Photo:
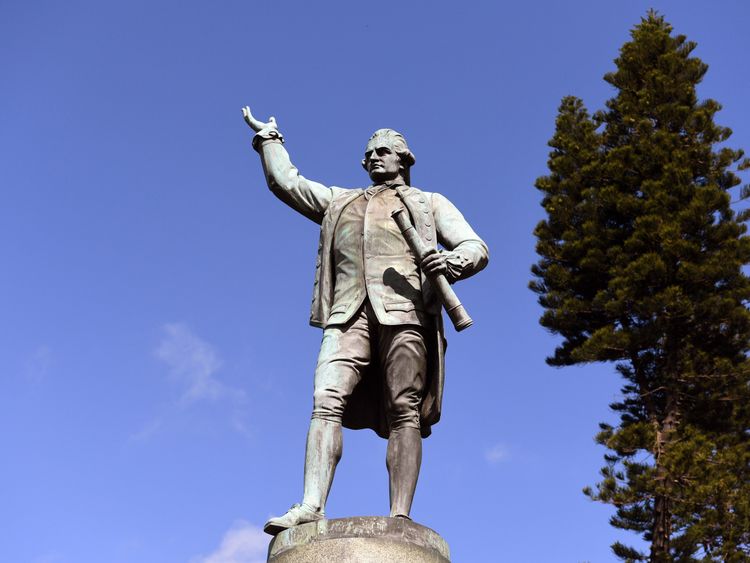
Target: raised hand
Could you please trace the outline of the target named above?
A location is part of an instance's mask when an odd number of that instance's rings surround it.
[[[260,121],[253,117],[250,110],[249,105],[242,108],[243,118],[249,126],[256,132],[258,132],[267,127],[271,126],[275,128],[277,127],[275,117],[271,116],[267,123]]]

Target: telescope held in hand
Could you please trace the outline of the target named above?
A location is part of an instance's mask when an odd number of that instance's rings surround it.
[[[471,326],[473,322],[453,290],[445,276],[441,274],[428,276],[442,305],[445,309],[456,331],[461,331]],[[423,260],[427,254],[429,249],[425,246],[408,217],[406,209],[402,207],[392,212],[391,216],[398,226],[407,243],[419,262]]]

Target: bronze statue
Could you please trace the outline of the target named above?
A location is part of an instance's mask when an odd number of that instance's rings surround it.
[[[410,186],[410,168],[416,161],[403,136],[392,129],[378,129],[368,141],[362,163],[373,183],[365,189],[347,189],[326,186],[304,178],[292,164],[273,116],[266,124],[254,118],[248,107],[242,109],[246,122],[256,133],[252,145],[260,154],[269,188],[283,202],[321,226],[310,324],[325,329],[314,377],[313,412],[307,439],[303,499],[282,516],[270,519],[263,529],[272,536],[289,527],[324,518],[324,508],[338,461],[342,453],[342,424],[350,429],[369,428],[388,440],[387,459],[390,487],[390,517],[408,518],[421,464],[422,440],[440,418],[444,371],[445,342],[438,293],[445,296],[447,284],[436,292],[442,276],[450,283],[466,278],[486,267],[489,250],[452,203],[440,194],[426,192]],[[446,306],[459,331],[471,322],[455,302]],[[409,245],[401,230],[412,227],[418,236],[419,256]],[[401,219],[401,229],[391,215]]]

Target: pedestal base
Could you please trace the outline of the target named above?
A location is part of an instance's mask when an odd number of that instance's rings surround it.
[[[384,517],[353,517],[308,523],[283,531],[274,538],[269,547],[268,563],[450,563],[450,556],[447,544],[435,531],[405,519]]]

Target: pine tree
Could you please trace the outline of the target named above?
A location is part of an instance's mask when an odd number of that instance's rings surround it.
[[[529,284],[545,310],[540,323],[564,339],[548,362],[555,367],[595,361],[613,361],[624,380],[621,400],[611,406],[619,415],[618,427],[603,424],[596,440],[609,449],[599,485],[585,491],[590,497],[617,507],[611,525],[640,533],[650,545],[649,561],[745,561],[750,554],[750,366],[746,357],[750,342],[749,280],[741,268],[750,262],[750,239],[745,234],[745,214],[736,215],[731,208],[729,191],[741,183],[734,171],[750,166],[742,151],[717,146],[730,137],[731,130],[712,121],[720,105],[712,100],[697,101],[696,89],[708,67],[691,53],[696,45],[678,34],[653,10],[635,27],[606,79],[617,93],[592,119],[579,99],[563,98],[550,146],[549,175],[536,180],[547,216],[535,230],[540,261],[531,269],[536,279]],[[648,556],[617,542],[612,550],[627,561],[646,560]],[[740,197],[750,195],[750,188],[744,187]]]

